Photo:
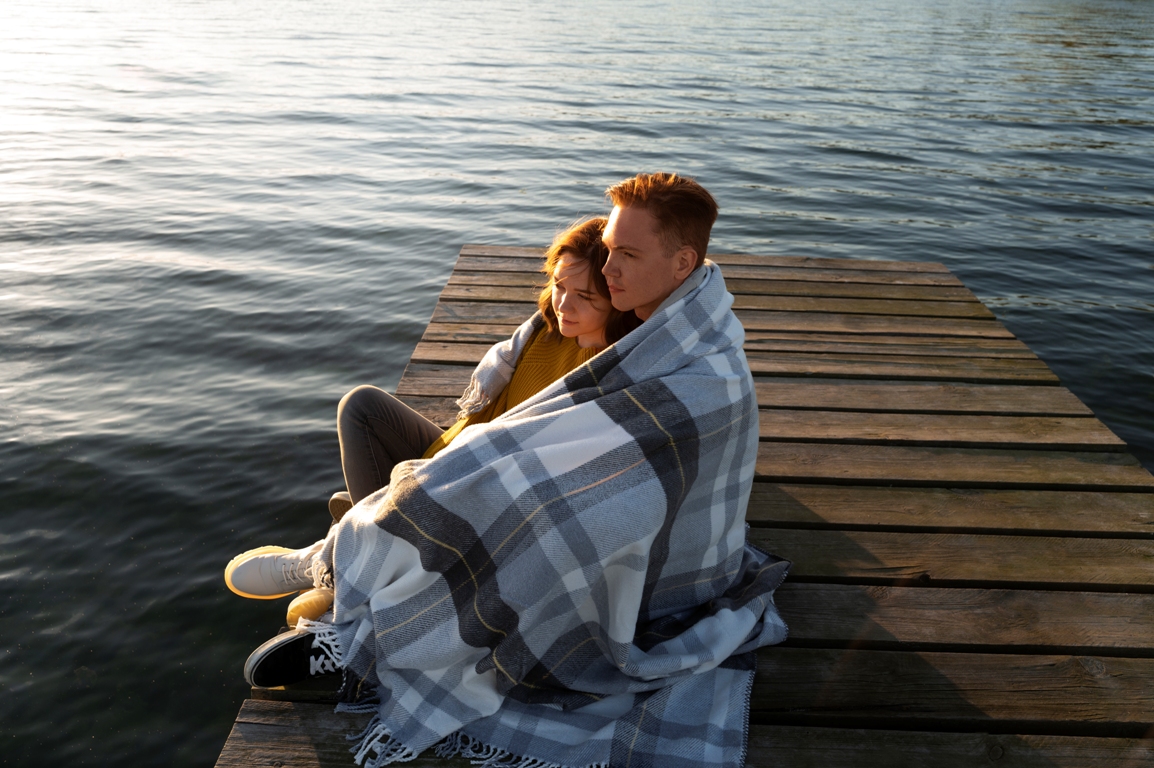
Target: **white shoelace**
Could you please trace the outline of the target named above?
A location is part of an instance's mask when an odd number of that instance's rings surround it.
[[[300,559],[292,563],[281,562],[282,580],[285,584],[294,584],[300,581],[307,581],[311,584],[313,579],[312,570],[313,559],[309,556],[308,558]]]
[[[336,661],[332,658],[327,649],[319,640],[319,638],[314,638],[312,645],[312,649],[319,649],[320,655],[318,656],[310,654],[310,676],[321,674],[335,673],[339,671]]]

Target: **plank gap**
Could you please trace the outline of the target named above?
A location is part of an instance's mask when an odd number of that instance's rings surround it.
[[[938,579],[925,574],[917,576],[896,578],[861,576],[821,576],[815,575],[795,576],[791,574],[787,581],[802,584],[916,588],[1024,590],[1048,592],[1071,592],[1113,594],[1154,594],[1154,584],[1127,584],[1113,583],[1016,581],[981,579]]]
[[[826,444],[872,446],[903,446],[908,447],[998,449],[1067,452],[1071,451],[1107,453],[1129,453],[1127,445],[1106,444],[1098,445],[1090,443],[1068,442],[1043,443],[1014,440],[999,441],[995,440],[967,440],[963,438],[945,439],[940,440],[896,437],[884,438],[866,438],[839,436],[826,438],[776,435],[767,435],[759,438],[765,442],[800,444]]]
[[[785,648],[899,652],[937,652],[961,654],[991,654],[1028,656],[1043,655],[1096,656],[1114,658],[1130,658],[1143,659],[1154,658],[1154,647],[1115,647],[1086,645],[1070,646],[1048,645],[1021,645],[917,642],[895,640],[891,641],[864,639],[843,640],[833,639],[801,639],[792,637],[775,647]]]
[[[1154,739],[1154,726],[1143,723],[1130,723],[1074,721],[1057,722],[1019,719],[947,718],[924,717],[920,718],[875,717],[840,715],[814,715],[786,713],[769,714],[753,711],[750,720],[751,724],[847,728],[878,730],[989,734],[1090,737],[1126,739]]]
[[[1080,529],[1056,529],[1000,528],[977,526],[867,524],[808,522],[781,522],[750,518],[746,520],[751,528],[764,529],[831,531],[930,534],[958,534],[1087,539],[1132,540],[1154,540],[1154,531],[1100,531]]]
[[[815,372],[815,377],[835,379],[873,381],[930,382],[971,384],[1022,385],[1046,387],[1061,387],[1061,383],[1056,376],[1038,377],[1018,377],[993,374],[985,376],[950,373],[915,372],[903,373],[892,368],[888,368],[872,373],[857,370],[835,371],[828,368]],[[754,370],[755,377],[760,379],[787,378],[795,378],[806,375],[805,370],[800,370],[800,365],[789,369],[783,366],[781,371]]]

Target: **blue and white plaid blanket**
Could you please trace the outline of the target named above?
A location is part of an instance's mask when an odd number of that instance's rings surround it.
[[[403,462],[393,470],[390,486],[364,500],[333,528],[321,554],[318,582],[332,582],[336,595],[331,621],[309,626],[334,651],[347,674],[377,689],[376,715],[361,739],[356,760],[372,767],[411,759],[435,744],[439,755],[463,755],[488,766],[742,766],[756,648],[784,640],[787,631],[771,600],[790,564],[747,546],[744,518],[757,458],[758,420],[751,375],[742,349],[744,334],[717,266],[707,262],[642,326],[586,364],[489,424],[470,427],[434,459]],[[483,359],[461,405],[471,411],[499,393],[539,319],[536,315]]]

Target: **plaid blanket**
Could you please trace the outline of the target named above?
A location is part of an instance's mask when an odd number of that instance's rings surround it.
[[[489,424],[470,427],[434,459],[403,462],[393,470],[390,486],[364,500],[333,528],[321,553],[318,583],[332,583],[336,594],[331,620],[310,625],[355,682],[377,688],[376,715],[360,739],[355,762],[372,767],[411,759],[435,744],[439,755],[462,755],[489,766],[742,766],[756,647],[783,641],[787,631],[771,600],[790,564],[747,545],[744,518],[754,472],[758,420],[752,380],[742,349],[744,334],[717,266],[708,261],[639,328],[579,368]],[[484,357],[461,404],[465,412],[482,406],[505,385],[521,349],[542,320],[536,315]]]

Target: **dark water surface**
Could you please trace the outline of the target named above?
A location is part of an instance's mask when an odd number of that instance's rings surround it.
[[[333,421],[337,399],[357,383],[394,387],[463,242],[541,245],[576,215],[606,211],[602,189],[636,170],[675,170],[697,176],[722,203],[713,250],[945,262],[1150,466],[1154,467],[1154,10],[1152,2],[885,2],[581,4],[394,2],[18,1],[0,9],[0,731],[0,763],[31,765],[212,765],[244,695],[242,661],[283,619],[284,604],[237,599],[222,586],[221,568],[234,553],[259,544],[305,545],[324,533],[326,497],[342,485]]]

